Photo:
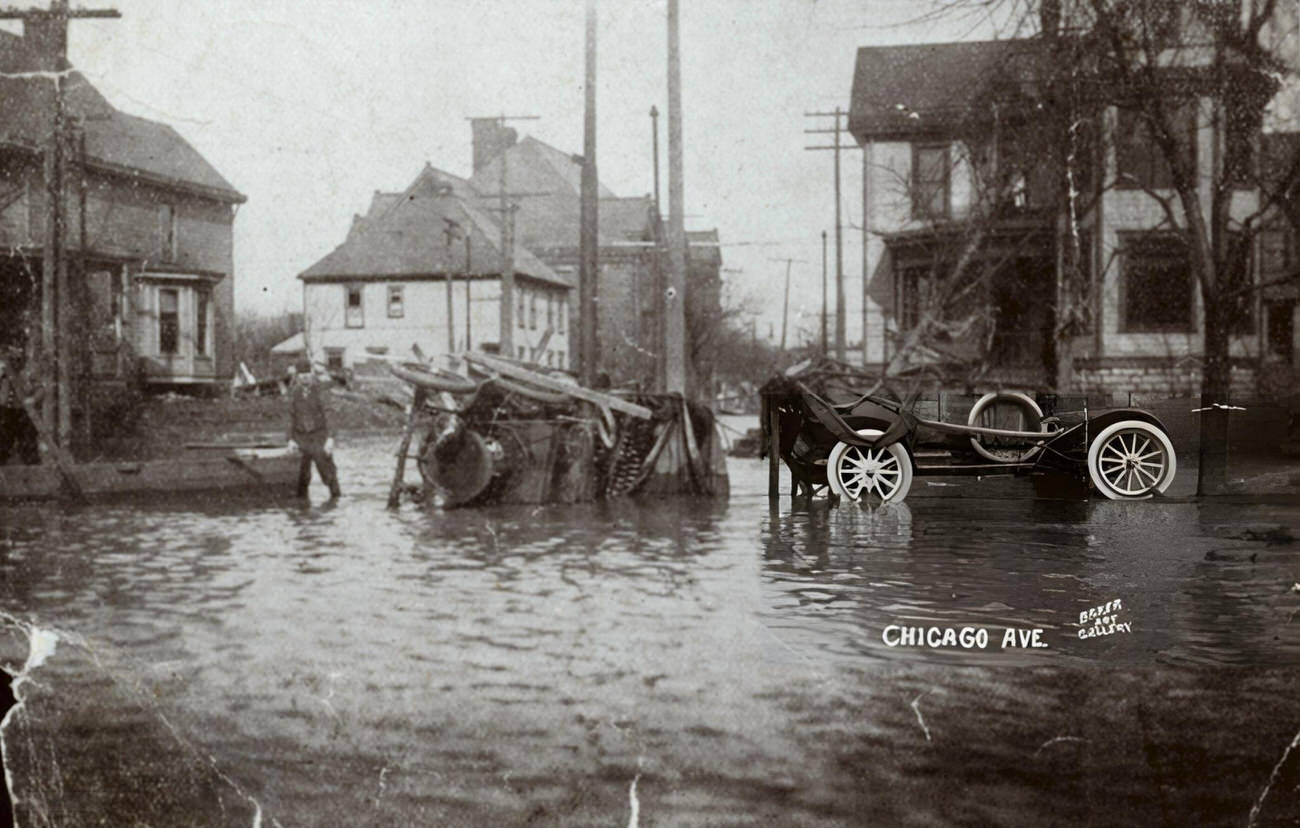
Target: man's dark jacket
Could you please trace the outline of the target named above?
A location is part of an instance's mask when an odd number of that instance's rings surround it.
[[[290,437],[302,447],[322,447],[329,435],[324,405],[319,384],[315,382],[299,382],[292,385],[291,408],[291,428]]]

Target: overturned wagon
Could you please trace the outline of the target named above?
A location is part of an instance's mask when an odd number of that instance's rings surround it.
[[[595,391],[551,375],[530,370],[512,361],[481,354],[466,354],[471,377],[410,362],[391,366],[392,373],[412,385],[414,394],[389,501],[394,506],[400,499],[406,459],[414,459],[422,479],[421,496],[435,495],[447,507],[497,503],[569,503],[636,494],[726,494],[727,479],[721,443],[711,411],[674,395],[637,394],[629,397]]]

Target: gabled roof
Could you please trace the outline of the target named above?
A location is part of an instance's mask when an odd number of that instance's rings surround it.
[[[376,193],[367,217],[356,217],[345,241],[298,276],[305,281],[451,275],[499,275],[503,267],[500,226],[470,199],[461,195],[437,176],[437,171],[427,166],[407,190],[400,194]],[[524,246],[514,246],[514,272],[570,288],[570,282],[543,263]],[[471,239],[467,266],[464,237]]]
[[[516,232],[521,244],[539,250],[576,249],[580,243],[581,198],[572,194],[558,194],[545,197],[520,200],[516,217]],[[653,204],[651,198],[642,196],[633,198],[601,197],[598,203],[598,244],[602,246],[618,246],[622,243],[653,241]]]
[[[580,195],[581,179],[582,166],[580,157],[569,155],[529,135],[505,150],[507,181],[507,191],[513,193],[542,193]],[[499,193],[501,157],[500,153],[475,172],[467,182],[482,195],[491,196]],[[599,186],[599,198],[615,197],[607,188]]]
[[[717,229],[698,231],[686,231],[689,263],[709,267],[721,267],[721,260],[720,236]]]
[[[79,72],[71,72],[65,84],[65,102],[71,119],[84,119],[87,155],[92,165],[111,172],[132,175],[162,186],[189,190],[208,197],[232,203],[244,202],[245,198],[169,125],[119,112]],[[40,151],[51,129],[50,121],[54,106],[53,86],[49,78],[32,72],[39,63],[24,38],[0,30],[0,71],[8,76],[0,76],[0,143],[35,152]]]
[[[599,235],[601,243],[611,243],[616,244],[621,241],[652,241],[654,228],[653,199],[649,196],[624,198],[602,198],[598,205]]]
[[[872,47],[858,49],[849,112],[849,131],[859,140],[903,139],[948,131],[959,121],[975,113],[972,108],[981,104],[981,97],[1001,79],[1032,80],[1043,41],[1035,39],[1014,39],[1010,40]]]

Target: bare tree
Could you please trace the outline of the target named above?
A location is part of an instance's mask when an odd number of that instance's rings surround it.
[[[1233,337],[1248,323],[1260,289],[1251,260],[1258,235],[1279,221],[1300,221],[1300,152],[1295,141],[1274,141],[1261,153],[1261,130],[1267,105],[1290,70],[1283,50],[1296,48],[1294,9],[1273,0],[1100,0],[952,0],[935,4],[940,13],[983,14],[1017,34],[1037,27],[1044,61],[1036,87],[1045,104],[1051,151],[1043,156],[1065,174],[1058,201],[1073,231],[1075,219],[1087,210],[1076,200],[1087,191],[1069,178],[1077,168],[1079,127],[1095,123],[1099,149],[1122,154],[1137,146],[1151,149],[1151,177],[1133,176],[1121,162],[1115,180],[1095,179],[1093,193],[1114,186],[1145,191],[1164,217],[1155,227],[1176,242],[1196,283],[1202,314],[1200,491],[1211,492],[1225,487],[1226,469],[1227,406],[1231,393]],[[1076,234],[1061,246],[1056,339],[1060,344],[1092,325]],[[1212,150],[1207,163],[1199,148],[1208,137]]]

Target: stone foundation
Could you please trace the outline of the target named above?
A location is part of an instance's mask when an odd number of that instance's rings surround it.
[[[1200,395],[1201,363],[1197,358],[1131,357],[1083,358],[1075,360],[1075,378],[1071,390],[1090,395],[1132,396],[1147,398],[1196,397]],[[1257,398],[1256,370],[1253,365],[1234,361],[1231,370],[1231,398],[1241,400]]]

